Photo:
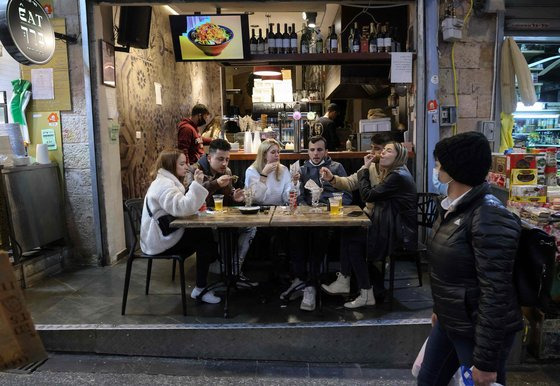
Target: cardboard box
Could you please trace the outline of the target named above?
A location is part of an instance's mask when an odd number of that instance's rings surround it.
[[[518,153],[512,153],[507,156],[507,166],[506,170],[510,171],[514,169],[537,169],[536,157],[534,154]]]
[[[536,185],[538,180],[538,173],[536,168],[531,169],[512,169],[511,172],[510,183],[513,185]]]
[[[503,155],[495,155],[493,158],[493,162],[494,170],[492,170],[496,173],[505,174],[506,176],[509,174],[507,168],[507,156]]]
[[[510,200],[517,202],[546,203],[547,187],[544,185],[512,185],[510,188]]]

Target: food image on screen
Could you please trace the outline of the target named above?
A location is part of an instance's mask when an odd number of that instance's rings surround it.
[[[176,59],[183,61],[202,60],[244,59],[243,30],[246,26],[243,23],[242,15],[179,15],[170,17],[174,43],[174,48],[176,51]]]

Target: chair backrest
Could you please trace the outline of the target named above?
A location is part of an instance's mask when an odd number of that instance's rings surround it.
[[[143,207],[144,199],[140,198],[133,198],[125,201],[125,205],[126,211],[133,233],[133,243],[129,254],[133,254],[137,247],[141,224],[142,213]]]
[[[436,198],[439,195],[435,193],[418,193],[417,203],[418,215],[418,225],[428,228],[432,227],[436,217],[437,211],[437,205]]]

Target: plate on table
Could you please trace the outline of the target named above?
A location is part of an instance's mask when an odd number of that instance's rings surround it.
[[[248,207],[244,206],[246,207],[240,207],[238,208],[242,214],[256,214],[259,212],[260,208],[260,206],[252,206]]]

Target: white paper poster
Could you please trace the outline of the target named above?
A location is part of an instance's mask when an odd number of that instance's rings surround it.
[[[390,79],[391,83],[412,83],[412,59],[413,57],[411,52],[392,52],[391,55],[391,66]]]
[[[50,100],[54,99],[54,91],[53,72],[53,68],[44,68],[42,69],[31,69],[32,96],[33,100]]]
[[[156,101],[156,105],[162,105],[162,86],[160,83],[154,82]]]
[[[118,119],[117,100],[116,94],[116,90],[117,89],[108,87],[104,89],[106,90],[105,91],[107,103],[107,113],[108,119]]]

